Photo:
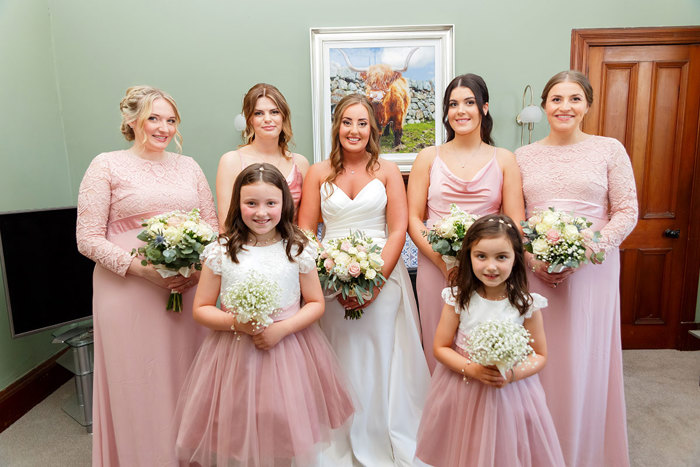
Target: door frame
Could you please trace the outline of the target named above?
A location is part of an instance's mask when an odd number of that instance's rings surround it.
[[[588,75],[588,59],[591,46],[632,46],[645,45],[700,44],[700,27],[696,26],[683,27],[606,28],[590,29],[573,29],[571,36],[570,67]],[[680,318],[678,334],[675,338],[676,348],[682,350],[700,350],[700,340],[693,338],[688,331],[694,329],[700,329],[700,323],[695,323],[695,314],[698,297],[698,281],[700,277],[700,208],[700,118],[696,132],[695,160],[691,190],[690,211],[683,279]]]

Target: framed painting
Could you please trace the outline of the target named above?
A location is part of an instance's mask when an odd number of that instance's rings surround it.
[[[415,157],[422,148],[442,143],[445,138],[442,121],[442,97],[446,86],[454,72],[454,37],[452,24],[418,26],[351,27],[335,28],[311,28],[311,59],[314,161],[318,162],[328,157],[331,149],[331,123],[335,106],[346,94],[359,93],[365,95],[371,103],[381,132],[381,157],[396,162],[402,172],[409,172]]]

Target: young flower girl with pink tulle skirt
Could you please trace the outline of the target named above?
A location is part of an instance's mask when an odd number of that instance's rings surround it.
[[[459,255],[459,265],[450,280],[451,287],[443,290],[444,306],[434,341],[434,352],[439,363],[433,376],[430,390],[419,428],[416,458],[435,467],[506,467],[527,466],[531,467],[564,466],[561,449],[538,375],[546,360],[546,344],[540,309],[547,306],[547,300],[540,295],[528,293],[520,232],[509,217],[502,215],[489,215],[479,219],[469,228]],[[488,322],[522,325],[529,333],[532,353],[515,366],[498,369],[495,365],[475,363],[482,350],[476,343],[479,332],[489,326]],[[513,341],[511,335],[497,338],[499,345]],[[522,328],[510,326],[522,333]]]

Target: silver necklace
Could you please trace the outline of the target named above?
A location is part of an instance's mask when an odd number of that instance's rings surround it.
[[[470,159],[476,154],[479,152],[482,144],[481,140],[478,146],[475,150],[474,150],[467,156],[461,159],[463,160],[463,161],[460,167],[464,168],[469,159]]]

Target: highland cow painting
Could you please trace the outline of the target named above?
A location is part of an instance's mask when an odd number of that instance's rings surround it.
[[[381,157],[395,161],[403,171],[409,171],[416,154],[423,148],[444,142],[441,99],[447,82],[453,75],[452,26],[433,26],[428,27],[346,28],[332,28],[312,29],[312,83],[314,114],[314,160],[319,161],[327,158],[330,150],[330,129],[335,106],[346,94],[359,93],[365,95],[371,103],[381,132]]]

